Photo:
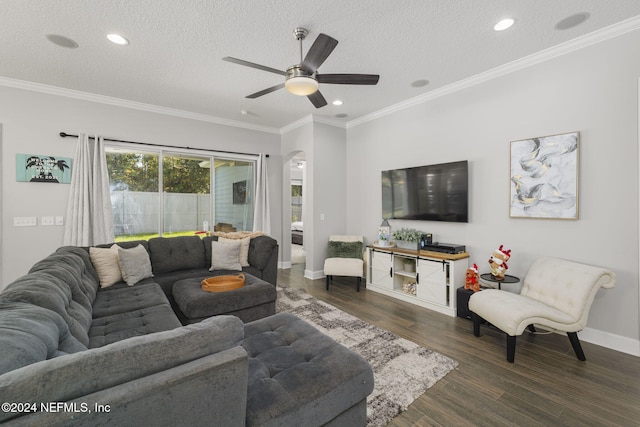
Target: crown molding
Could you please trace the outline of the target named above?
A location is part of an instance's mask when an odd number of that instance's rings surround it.
[[[38,83],[4,77],[0,77],[0,86],[3,86],[75,99],[98,103],[143,111],[199,121],[269,133],[279,134],[280,130],[277,128],[246,123],[193,112],[165,107],[96,94]]]
[[[310,114],[306,116],[289,124],[281,128],[280,129],[280,134],[285,134],[295,129],[305,125],[313,122],[313,115]]]
[[[376,119],[438,98],[473,86],[535,65],[549,60],[584,48],[631,32],[640,29],[640,15],[560,44],[473,76],[390,106],[350,121],[346,123],[346,128],[349,129]]]
[[[335,127],[346,129],[346,124],[342,122],[328,118],[324,117],[314,116],[312,113],[283,127],[279,130],[281,134],[285,134],[297,128],[305,125],[311,123],[319,123],[324,124]]]

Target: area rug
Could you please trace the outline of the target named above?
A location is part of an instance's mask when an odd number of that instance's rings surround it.
[[[276,307],[276,312],[291,312],[306,320],[333,339],[358,353],[370,363],[374,371],[374,390],[367,400],[367,426],[384,426],[392,419],[407,408],[412,402],[457,366],[457,362],[436,352],[432,351],[359,319],[309,295],[305,291],[282,284],[277,287],[278,292]]]

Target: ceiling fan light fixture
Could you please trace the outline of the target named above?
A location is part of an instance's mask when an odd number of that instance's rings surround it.
[[[295,77],[292,77],[286,80],[285,85],[287,91],[295,95],[302,96],[306,96],[310,95],[314,93],[318,90],[318,82],[314,79],[310,77],[299,76]]]

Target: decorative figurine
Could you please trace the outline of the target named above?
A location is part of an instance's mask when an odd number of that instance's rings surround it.
[[[510,258],[511,250],[507,250],[503,248],[502,244],[498,249],[494,251],[491,257],[488,262],[490,266],[491,272],[495,279],[500,280],[504,279],[505,272],[508,269],[507,262]]]
[[[480,290],[480,286],[478,274],[478,266],[474,262],[473,266],[466,271],[466,278],[464,288],[466,290],[472,289],[475,293]]]

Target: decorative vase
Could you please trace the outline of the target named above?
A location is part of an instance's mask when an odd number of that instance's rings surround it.
[[[415,273],[416,269],[415,263],[405,263],[403,266],[404,271],[413,273],[414,271]]]

